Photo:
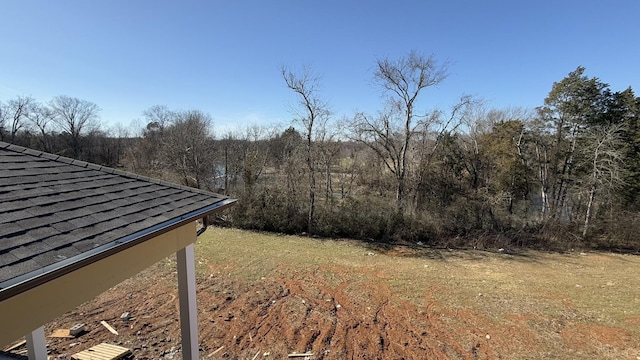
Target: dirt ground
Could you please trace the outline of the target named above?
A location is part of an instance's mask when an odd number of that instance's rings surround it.
[[[401,267],[407,253],[393,250],[384,254],[367,251],[364,261],[377,256],[385,263],[380,266],[353,266],[334,261],[317,260],[304,267],[280,262],[262,276],[239,276],[251,266],[265,268],[254,261],[231,263],[200,257],[198,265],[198,302],[201,357],[205,359],[285,359],[292,353],[313,353],[313,359],[422,359],[603,358],[640,359],[639,332],[627,330],[640,327],[640,315],[634,314],[624,318],[626,327],[611,326],[581,321],[583,315],[546,313],[542,310],[507,311],[499,316],[449,302],[447,298],[456,284],[438,281],[412,287],[412,298],[400,291],[411,279],[400,280],[380,267],[396,263]],[[124,346],[131,349],[136,359],[181,359],[175,262],[165,260],[46,325],[45,334],[83,322],[88,331],[76,338],[48,338],[50,359],[69,359],[73,354],[103,342]],[[474,303],[488,302],[497,307],[505,298],[493,298],[488,294],[475,294]],[[117,330],[119,335],[111,334],[101,323],[102,319]],[[516,304],[514,308],[536,306],[533,301],[529,304]],[[123,321],[121,314],[130,313],[131,319]]]
[[[472,359],[493,357],[492,346],[484,331],[462,330],[473,343],[461,344],[452,334],[449,326],[440,314],[434,315],[431,308],[439,306],[434,302],[428,309],[420,309],[411,303],[392,297],[390,289],[373,283],[366,287],[352,288],[349,283],[342,283],[336,287],[315,274],[292,274],[276,280],[264,280],[251,284],[245,284],[214,275],[200,281],[198,289],[201,353],[207,359],[283,359],[292,353],[314,353],[314,359],[425,359]],[[101,342],[108,342],[130,348],[138,359],[181,359],[177,297],[177,290],[168,278],[171,273],[145,272],[143,282],[152,285],[139,289],[139,279],[124,283],[46,326],[47,334],[58,328],[68,328],[77,323],[85,323],[89,331],[78,338],[70,339],[49,338],[50,354],[56,359],[61,359]],[[112,334],[99,323],[103,319],[118,331],[118,336]],[[120,315],[126,311],[134,318],[128,321],[121,320]],[[337,275],[350,269],[334,269],[333,273]]]

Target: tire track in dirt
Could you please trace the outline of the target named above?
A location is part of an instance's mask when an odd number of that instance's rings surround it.
[[[199,329],[203,359],[252,359],[258,352],[264,359],[281,359],[293,352],[312,352],[315,359],[466,359],[487,358],[487,344],[483,344],[480,350],[475,348],[475,343],[460,344],[460,328],[443,321],[441,315],[448,311],[434,302],[430,294],[426,293],[423,307],[402,299],[394,293],[387,280],[371,272],[338,266],[317,267],[313,271],[289,273],[284,268],[267,278],[251,282],[244,282],[220,272],[198,279]],[[146,288],[120,286],[69,314],[59,323],[50,324],[48,328],[70,326],[78,322],[96,324],[91,332],[78,340],[51,340],[52,355],[74,353],[104,341],[118,344],[132,348],[137,359],[180,358],[180,333],[175,286],[149,281]],[[104,319],[117,328],[121,335],[116,337],[100,327],[99,321]],[[118,319],[123,311],[129,311],[134,318],[130,323]],[[72,341],[81,343],[70,348]],[[223,347],[215,355],[206,356]]]
[[[560,315],[549,315],[533,299],[531,307],[510,305],[505,311],[499,307],[505,302],[498,296],[487,297],[461,291],[453,286],[465,286],[463,282],[447,283],[440,279],[419,282],[426,288],[420,290],[409,278],[394,279],[387,266],[366,266],[287,264],[260,273],[267,277],[256,281],[243,279],[243,275],[256,276],[256,272],[237,271],[236,265],[225,263],[218,265],[202,261],[197,282],[200,339],[202,359],[255,359],[282,359],[292,352],[313,352],[315,359],[474,359],[561,357],[590,358],[634,358],[638,355],[637,334],[627,328],[640,324],[640,317],[632,312],[619,321],[625,328],[595,323],[590,313],[578,313],[570,306],[563,307]],[[85,322],[88,332],[75,339],[47,338],[51,359],[69,359],[71,355],[103,342],[124,346],[132,349],[136,359],[181,359],[180,331],[175,266],[174,262],[166,261],[122,283],[46,325],[45,333]],[[99,323],[103,319],[120,332],[118,336],[112,334]],[[134,317],[127,322],[119,318],[124,311]],[[458,294],[465,296],[461,301],[445,302]]]
[[[464,347],[450,335],[446,325],[431,317],[428,308],[421,312],[417,306],[394,296],[388,285],[369,281],[363,286],[345,281],[337,284],[330,284],[321,277],[299,273],[270,280],[262,280],[234,291],[239,295],[213,305],[214,310],[201,333],[209,350],[225,346],[224,350],[215,355],[227,358],[250,358],[258,351],[267,352],[276,358],[282,358],[292,352],[313,352],[316,359],[353,359],[357,358],[378,359],[387,358],[474,359],[473,346]],[[336,267],[325,270],[345,274],[353,270]]]

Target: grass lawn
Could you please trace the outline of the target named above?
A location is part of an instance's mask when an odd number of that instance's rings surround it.
[[[640,257],[605,253],[554,253],[526,252],[518,254],[438,250],[421,247],[391,246],[348,240],[329,240],[259,233],[232,229],[210,228],[199,238],[196,248],[199,323],[202,359],[282,359],[293,353],[313,352],[315,359],[640,359]],[[132,349],[136,358],[180,359],[180,336],[176,297],[175,258],[168,258],[47,325],[47,332],[82,322],[88,324],[90,332],[77,339],[49,339],[52,359],[66,359],[71,354],[106,340]],[[119,336],[112,335],[99,324],[102,319],[119,328]],[[130,312],[134,320],[124,324],[119,316],[125,311]]]
[[[439,320],[438,329],[448,333],[463,349],[475,347],[474,340],[492,347],[493,356],[507,358],[635,358],[640,355],[640,257],[605,253],[572,253],[566,254],[531,252],[516,254],[492,253],[477,251],[453,251],[397,246],[380,251],[378,247],[361,242],[314,239],[249,232],[232,229],[209,229],[199,241],[197,252],[200,262],[198,268],[202,276],[218,271],[238,280],[250,283],[268,279],[299,277],[308,278],[309,287],[315,282],[336,291],[347,283],[346,293],[356,297],[363,306],[369,303],[368,292],[373,287],[387,293],[391,306],[410,308],[418,313],[428,312],[431,317]]]

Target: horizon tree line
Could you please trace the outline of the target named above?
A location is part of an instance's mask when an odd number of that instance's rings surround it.
[[[464,241],[464,245],[480,234],[485,244],[552,245],[574,243],[640,249],[632,234],[640,225],[640,132],[638,121],[640,101],[631,88],[616,92],[598,78],[585,76],[585,68],[580,66],[552,86],[542,105],[535,109],[488,109],[481,100],[464,95],[447,111],[418,109],[432,87],[446,80],[449,64],[411,51],[406,57],[377,59],[373,77],[387,97],[377,114],[358,113],[349,118],[333,119],[328,104],[322,99],[319,78],[309,67],[297,72],[284,66],[280,71],[285,85],[298,100],[292,125],[286,129],[249,125],[243,130],[214,137],[212,116],[197,110],[174,110],[158,105],[143,111],[145,125],[134,138],[123,129],[107,134],[97,123],[100,108],[92,102],[62,95],[42,104],[30,97],[19,96],[0,103],[0,139],[79,159],[123,167],[128,170],[234,196],[242,200],[227,220],[235,226],[281,232],[391,240],[423,241],[429,243]],[[621,222],[628,224],[629,231],[619,229]],[[571,239],[555,241],[560,234]]]

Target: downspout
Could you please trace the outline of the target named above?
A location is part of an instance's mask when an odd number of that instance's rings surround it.
[[[209,224],[208,223],[208,216],[206,216],[202,218],[202,224],[203,224],[202,228],[198,229],[196,235],[197,237],[204,233],[206,230]]]

